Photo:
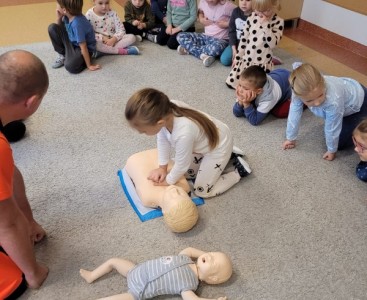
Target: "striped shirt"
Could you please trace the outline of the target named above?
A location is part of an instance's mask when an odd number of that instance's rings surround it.
[[[184,291],[190,290],[194,291],[197,289],[199,282],[197,277],[190,267],[190,264],[194,263],[188,256],[182,255],[176,256],[167,256],[147,261],[139,264],[127,273],[127,281],[129,289],[129,293],[133,295],[135,300],[149,299],[161,295],[180,295]]]

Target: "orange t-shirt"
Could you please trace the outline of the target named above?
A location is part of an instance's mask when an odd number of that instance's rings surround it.
[[[13,186],[14,166],[14,162],[11,148],[9,143],[5,137],[1,132],[0,134],[0,201],[3,201],[11,197],[13,193]]]
[[[10,198],[13,193],[13,184],[14,166],[14,162],[10,145],[2,133],[0,133],[0,202]],[[4,253],[0,251],[0,299],[3,299],[9,296],[13,292],[15,291],[22,281],[22,272],[10,258]]]

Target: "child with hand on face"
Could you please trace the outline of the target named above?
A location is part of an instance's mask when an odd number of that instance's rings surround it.
[[[280,7],[279,0],[252,0],[252,6],[253,12],[247,20],[237,49],[238,52],[232,64],[232,69],[226,81],[228,86],[235,89],[240,76],[243,70],[252,65],[260,65],[266,72],[270,72],[273,68],[273,50],[280,40],[283,34],[284,24],[284,20],[277,16],[276,9]]]
[[[100,52],[107,54],[134,55],[140,54],[138,48],[134,46],[130,46],[137,40],[133,34],[126,34],[123,24],[115,11],[110,9],[110,0],[93,0],[94,6],[87,11],[86,17],[93,27],[95,33],[97,50]]]
[[[146,261],[137,265],[130,261],[124,259],[116,258],[110,259],[91,272],[80,268],[80,274],[88,283],[92,283],[99,278],[115,269],[120,274],[126,277],[129,290],[125,293],[109,297],[102,299],[150,299],[160,295],[181,295],[184,300],[226,300],[228,297],[220,297],[215,299],[211,299],[198,297],[195,293],[200,282],[203,281],[209,284],[219,284],[228,281],[232,274],[232,265],[231,261],[227,255],[221,252],[206,252],[190,247],[181,251],[179,255],[171,256],[166,256],[156,259]],[[193,257],[196,261],[192,260]]]
[[[364,119],[363,121],[359,123],[353,132],[353,136],[352,137],[355,148],[354,147],[355,152],[359,155],[360,161],[357,166],[356,169],[356,176],[361,180],[365,182],[367,182],[367,119]]]
[[[221,55],[220,58],[221,63],[226,66],[231,66],[234,59],[237,54],[237,49],[239,42],[241,34],[242,34],[245,23],[249,15],[252,13],[251,0],[239,0],[238,6],[233,11],[229,23],[229,45],[225,49]]]
[[[289,80],[293,93],[288,117],[286,135],[286,140],[283,144],[283,149],[291,149],[295,147],[304,104],[316,115],[324,119],[324,128],[327,150],[323,156],[324,159],[331,161],[335,158],[337,151],[353,146],[352,134],[354,129],[363,118],[367,116],[367,89],[354,79],[342,77],[326,76],[322,75],[319,70],[310,64],[304,63],[297,67],[291,74]]]
[[[125,20],[124,25],[127,33],[135,35],[138,41],[142,41],[142,37],[148,38],[148,31],[155,26],[155,18],[151,10],[150,4],[145,0],[129,0],[124,8],[125,12]]]
[[[261,123],[270,112],[275,116],[280,118],[284,118],[288,116],[290,101],[292,93],[289,81],[290,70],[282,69],[277,69],[272,71],[268,74],[259,66],[250,66],[242,72],[236,89],[236,94],[237,98],[233,108],[233,112],[236,117],[245,117],[251,125],[257,125]]]
[[[190,54],[202,60],[205,67],[209,67],[215,60],[215,58],[220,56],[228,44],[228,32],[229,20],[232,13],[236,6],[231,1],[221,0],[201,0],[198,9],[198,14],[199,22],[205,26],[205,32],[203,33],[180,32],[177,37],[177,40],[180,45],[178,46],[177,50],[180,55]]]
[[[51,41],[55,50],[60,55],[52,66],[54,68],[59,68],[65,65],[66,70],[72,73],[79,73],[86,68],[92,71],[100,69],[100,65],[96,64],[97,65],[92,64],[91,59],[98,56],[95,36],[93,28],[82,12],[83,0],[57,0],[57,10],[56,8],[57,19],[56,23],[50,25],[48,30]]]
[[[125,116],[131,127],[147,135],[157,135],[158,157],[159,167],[153,170],[148,178],[156,185],[165,186],[175,184],[185,174],[186,178],[195,179],[194,190],[197,196],[205,198],[216,196],[224,192],[234,185],[251,172],[250,166],[238,155],[233,155],[234,161],[231,170],[226,168],[231,158],[233,150],[233,139],[232,134],[228,126],[213,117],[191,108],[187,104],[177,101],[171,101],[163,92],[150,88],[139,90],[129,98],[125,110]],[[168,172],[168,164],[171,159],[171,152],[175,154],[173,168]]]

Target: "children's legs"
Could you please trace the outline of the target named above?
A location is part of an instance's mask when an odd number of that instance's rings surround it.
[[[195,194],[201,197],[206,198],[215,196],[221,194],[227,190],[235,184],[240,181],[241,177],[236,171],[229,172],[225,174],[223,174],[229,161],[232,150],[232,146],[227,153],[221,157],[217,156],[207,155],[203,157],[194,185],[195,189]]]
[[[192,160],[190,166],[188,170],[185,174],[185,178],[188,179],[194,180],[196,177],[201,163],[204,155],[192,153]]]
[[[231,66],[232,62],[232,49],[231,45],[228,45],[224,50],[221,55],[220,58],[220,62],[225,66]]]
[[[228,41],[224,40],[221,40],[213,37],[207,36],[205,36],[205,45],[203,49],[202,48],[202,53],[203,53],[210,56],[216,57],[221,55],[224,50],[228,45]]]
[[[200,59],[200,55],[203,51],[202,50],[205,45],[205,35],[201,33],[182,32],[177,35],[177,40],[179,44],[183,47],[192,55]]]
[[[143,36],[143,30],[138,29],[137,27],[132,25],[132,24],[127,22],[123,22],[123,24],[125,28],[127,34],[130,34]]]
[[[93,282],[97,279],[110,272],[114,269],[116,269],[118,273],[126,277],[128,272],[133,268],[135,267],[135,264],[127,260],[122,259],[118,258],[111,258],[101,265],[94,270],[93,271],[89,271],[82,269],[80,269],[80,274],[88,283],[92,283]]]
[[[352,134],[356,126],[361,122],[363,118],[367,117],[367,88],[363,87],[365,92],[364,102],[363,103],[359,112],[356,113],[345,117],[343,119],[342,129],[339,138],[339,142],[338,149],[341,150],[352,147],[353,145]]]
[[[69,40],[66,30],[63,30],[63,25],[60,25],[53,23],[49,25],[48,30],[49,36],[51,40],[54,50],[58,53],[65,56],[65,45]]]
[[[160,28],[160,30],[158,34],[157,35],[157,44],[163,46],[167,45],[167,42],[170,36],[166,32],[166,27],[163,23]]]

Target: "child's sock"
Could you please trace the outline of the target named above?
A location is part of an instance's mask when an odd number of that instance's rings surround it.
[[[125,48],[118,48],[118,54],[121,55],[127,55],[128,53],[127,49]]]

